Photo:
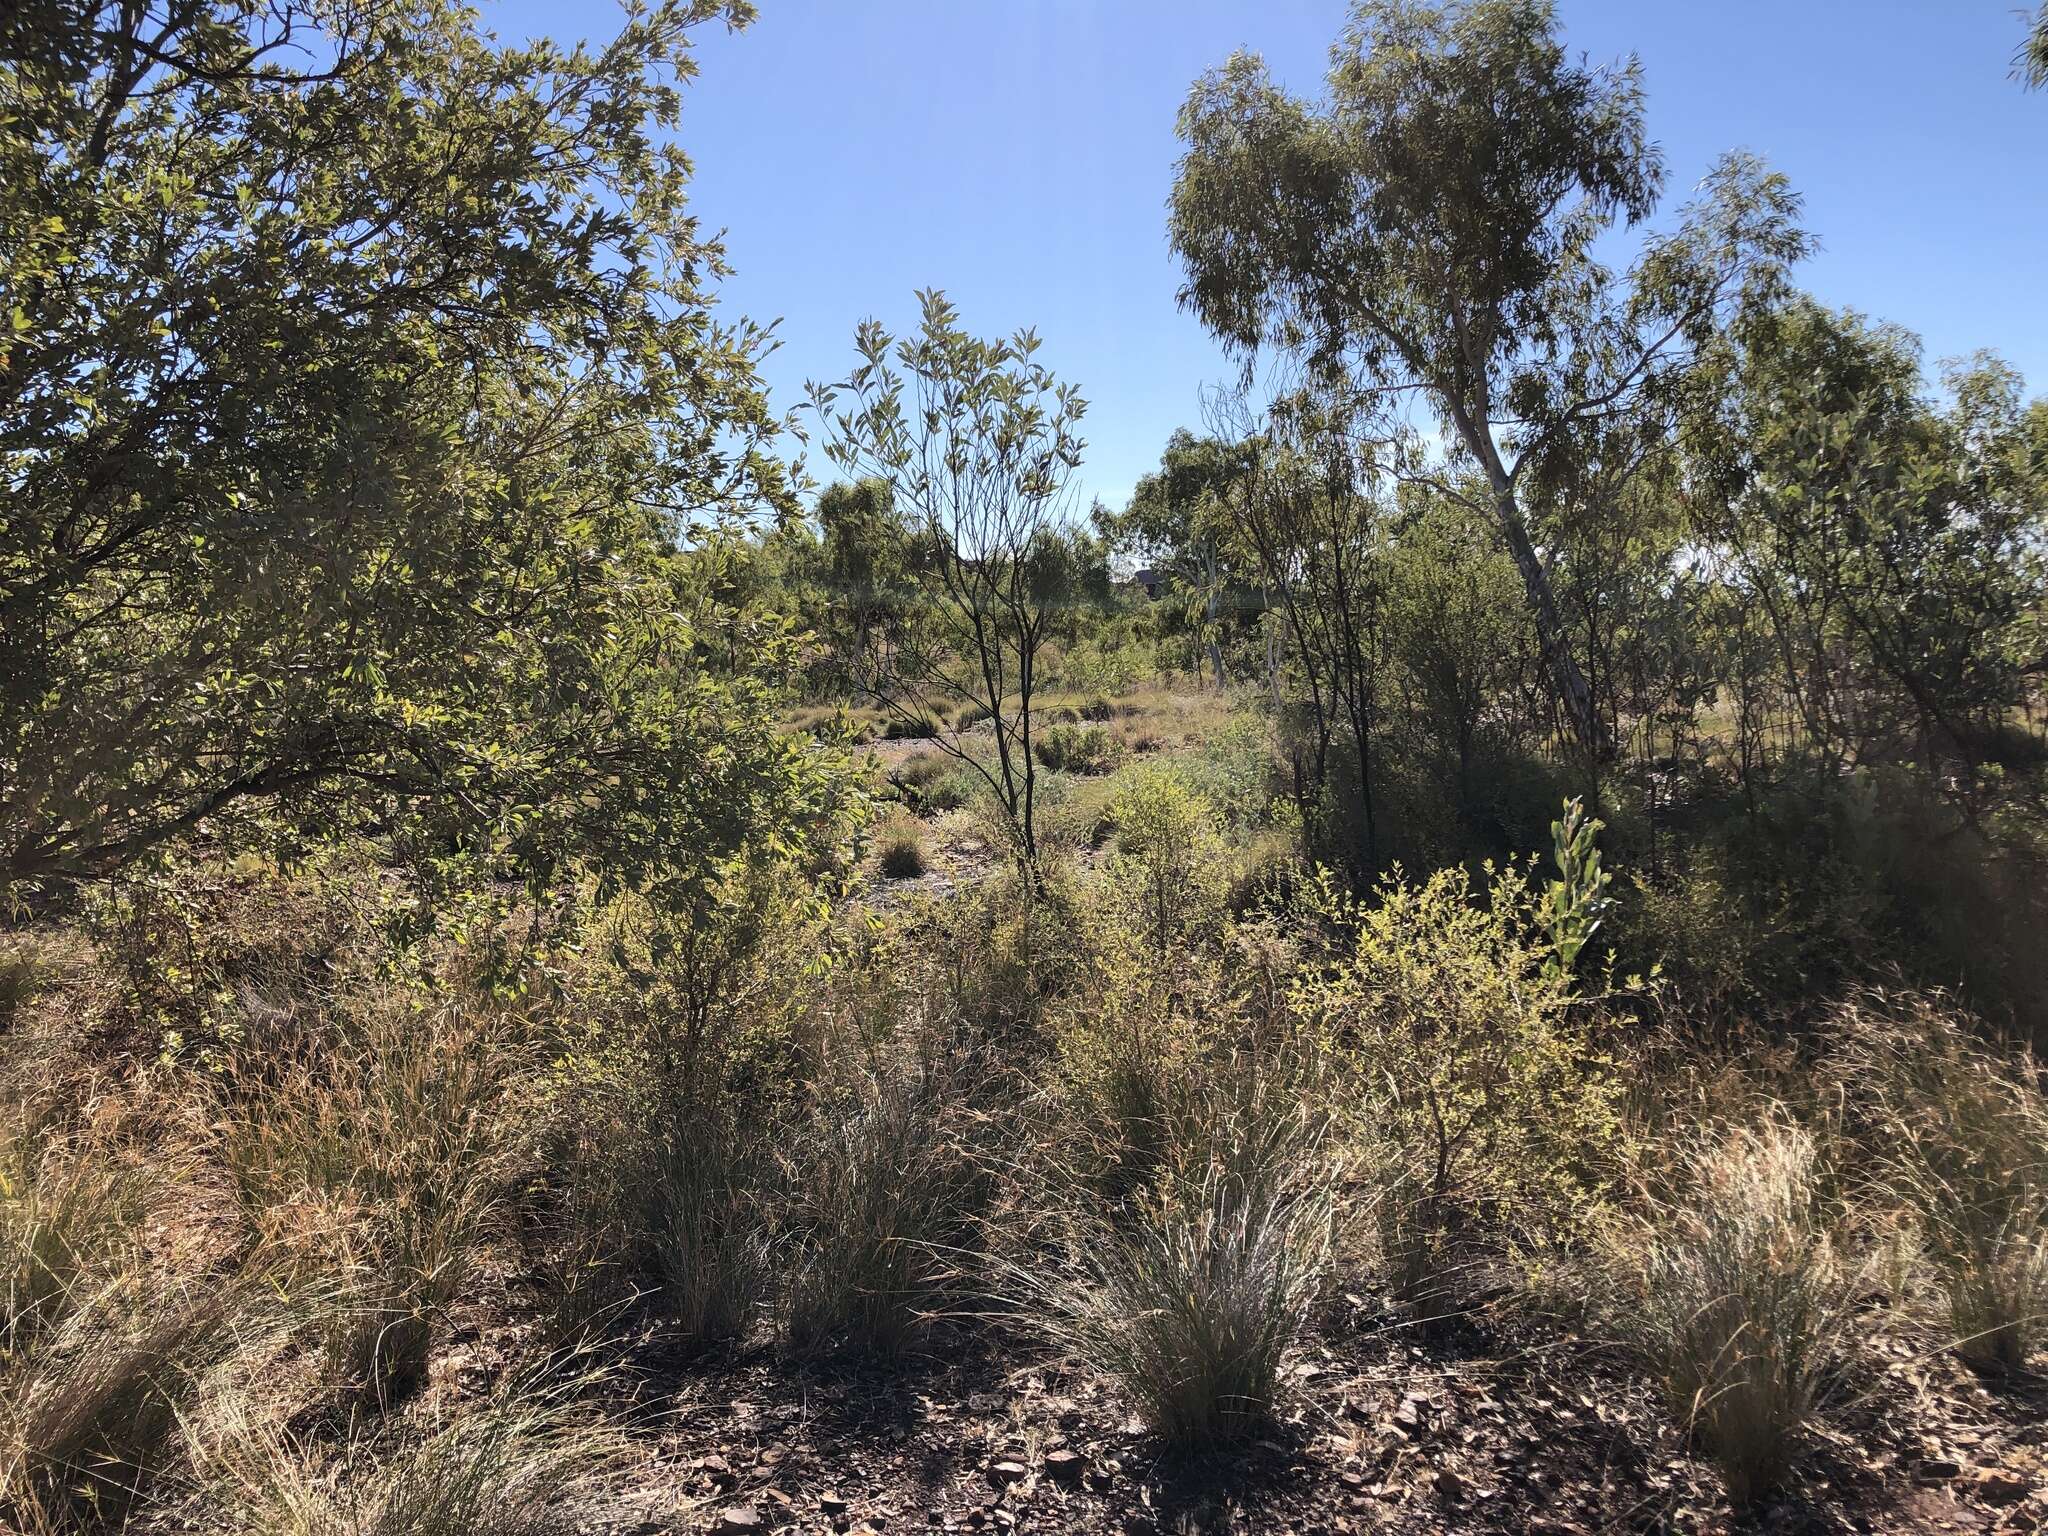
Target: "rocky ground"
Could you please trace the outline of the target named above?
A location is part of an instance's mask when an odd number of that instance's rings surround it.
[[[1580,1536],[1611,1532],[2033,1533],[2048,1524],[2048,1374],[1989,1380],[1905,1337],[1883,1341],[1884,1369],[1854,1384],[1804,1447],[1787,1495],[1745,1511],[1731,1510],[1717,1474],[1622,1364],[1571,1337],[1529,1336],[1477,1322],[1423,1331],[1357,1295],[1326,1302],[1292,1365],[1286,1412],[1267,1438],[1196,1461],[1168,1459],[1108,1389],[986,1321],[942,1325],[925,1353],[887,1367],[798,1367],[763,1347],[684,1356],[666,1349],[652,1326],[620,1360],[608,1413],[635,1426],[646,1454],[619,1533],[833,1532],[866,1535],[1229,1532],[1488,1532]],[[493,1356],[519,1353],[531,1326],[477,1316],[439,1369],[436,1396],[482,1390]]]

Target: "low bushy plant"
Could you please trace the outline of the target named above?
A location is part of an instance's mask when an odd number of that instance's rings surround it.
[[[1397,1296],[1432,1311],[1456,1305],[1462,1292],[1486,1289],[1502,1263],[1576,1239],[1612,1172],[1620,1137],[1617,1083],[1593,1035],[1597,1022],[1559,958],[1544,920],[1546,904],[1518,868],[1487,868],[1491,888],[1481,897],[1464,868],[1443,869],[1418,886],[1396,877],[1383,882],[1369,905],[1346,896],[1326,879],[1304,886],[1302,902],[1335,937],[1327,963],[1305,971],[1294,987],[1293,1007],[1320,1028],[1334,1059],[1354,1063],[1353,1106],[1388,1196],[1376,1205],[1384,1254]]]
[[[1116,852],[1107,870],[1112,891],[1131,907],[1138,927],[1158,955],[1162,955],[1220,915],[1226,875],[1212,807],[1175,767],[1163,763],[1133,770],[1123,782],[1109,812],[1116,829]]]
[[[1853,1351],[1858,1305],[1868,1277],[1845,1253],[1822,1193],[1815,1143],[1807,1132],[1780,1119],[1703,1138],[1682,1153],[1678,1191],[1651,1200],[1647,1215],[1624,1228],[1609,1250],[1621,1282],[1615,1328],[1661,1382],[1672,1409],[1714,1456],[1737,1503],[1749,1501],[1777,1485],[1787,1468],[1799,1432],[1843,1373]]]
[[[809,1123],[793,1130],[786,1175],[792,1198],[781,1328],[786,1346],[802,1354],[838,1349],[884,1358],[900,1354],[918,1339],[929,1316],[959,1294],[960,1255],[986,1200],[990,1182],[975,1153],[988,1067],[973,1054],[933,1049],[904,1057],[884,1048],[823,1094]]]
[[[1023,1271],[1023,1286],[1054,1337],[1073,1357],[1117,1383],[1154,1433],[1176,1452],[1193,1452],[1241,1440],[1268,1421],[1276,1405],[1285,1357],[1317,1293],[1329,1254],[1332,1205],[1318,1139],[1305,1121],[1273,1101],[1219,1108],[1174,1152],[1174,1164],[1160,1185],[1110,1214],[1089,1210],[1072,1218],[1054,1268]]]
[[[328,1051],[281,1074],[262,1102],[234,1103],[221,1135],[221,1152],[249,1217],[275,1260],[323,1300],[317,1323],[331,1383],[386,1405],[423,1383],[437,1321],[465,1285],[476,1247],[502,1195],[502,1171],[495,1163],[506,1124],[499,1114],[504,1065],[482,1020],[458,1005],[420,1006],[396,993],[339,1022]]]
[[[885,879],[902,880],[919,878],[927,871],[927,860],[922,829],[910,817],[898,817],[884,826],[879,836],[878,869]]]
[[[195,1460],[211,1502],[247,1536],[531,1536],[584,1527],[599,1513],[607,1486],[624,1462],[624,1443],[615,1432],[589,1423],[574,1412],[569,1389],[530,1379],[515,1383],[493,1401],[393,1445],[352,1437],[335,1458],[273,1425],[258,1422],[246,1402],[230,1402],[190,1435]]]
[[[1058,723],[1050,726],[1038,734],[1033,743],[1033,751],[1039,763],[1048,770],[1083,775],[1095,775],[1110,772],[1122,758],[1122,743],[1106,725]]]
[[[1874,1196],[1908,1210],[1946,1298],[1947,1322],[1959,1354],[1981,1368],[2004,1371],[2019,1367],[2048,1329],[2048,1100],[2030,1055],[2000,1051],[1978,1037],[1974,1024],[1932,997],[1867,995],[1840,1008],[1830,1024],[1837,1049],[1831,1072],[1858,1139]]]

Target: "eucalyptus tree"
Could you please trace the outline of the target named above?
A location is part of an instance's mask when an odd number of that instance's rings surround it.
[[[1040,340],[1028,329],[1005,340],[979,340],[962,329],[956,308],[938,290],[924,290],[919,332],[898,342],[875,320],[864,322],[855,333],[860,363],[838,384],[808,387],[831,461],[848,475],[884,482],[909,547],[904,562],[916,590],[886,652],[875,652],[860,684],[870,698],[978,772],[997,797],[1027,874],[1038,869],[1037,765],[1033,749],[1033,712],[1044,645],[1069,624],[1086,578],[1084,541],[1076,515],[1072,476],[1082,461],[1084,399],[1035,360]],[[995,759],[990,763],[935,718],[940,706],[958,706],[991,726]]]
[[[439,858],[453,850],[539,882],[588,853],[615,879],[697,882],[772,815],[796,839],[819,806],[805,760],[768,727],[762,704],[790,637],[742,616],[679,613],[672,550],[684,529],[787,498],[754,368],[764,333],[713,320],[710,287],[725,264],[688,209],[686,159],[653,133],[676,124],[697,26],[748,19],[746,4],[666,0],[630,9],[616,38],[597,47],[499,46],[455,0],[352,6],[312,0],[27,0],[0,19],[0,815],[0,896],[119,872],[183,835],[304,841],[370,829]],[[707,670],[709,630],[748,625],[739,680]]]
[[[1997,753],[2011,711],[2048,668],[2041,616],[2048,601],[2048,402],[2025,403],[2016,373],[1985,356],[1951,366],[1942,399],[1926,390],[1916,338],[1801,299],[1743,325],[1725,348],[1713,411],[1693,425],[1693,496],[1704,546],[1728,556],[1742,592],[1766,617],[1809,743],[1836,766],[1881,755],[1908,755],[1967,789],[1978,759]]]
[[[1241,453],[1234,445],[1179,429],[1170,438],[1157,470],[1140,478],[1125,509],[1111,523],[1115,538],[1144,557],[1163,578],[1172,617],[1195,628],[1218,690],[1227,685],[1221,640],[1229,615],[1258,605],[1240,570],[1242,546],[1235,532],[1230,508],[1242,474]]]
[[[1336,852],[1356,876],[1368,880],[1380,865],[1375,770],[1386,637],[1388,484],[1371,452],[1362,450],[1348,392],[1303,390],[1285,396],[1254,418],[1241,397],[1216,396],[1209,407],[1224,439],[1234,443],[1226,506],[1238,539],[1252,553],[1263,584],[1284,613],[1308,698],[1307,752],[1292,752],[1295,792],[1307,829],[1327,838],[1343,808],[1331,801],[1333,751],[1348,742],[1358,785],[1356,840]]]
[[[1600,441],[1610,426],[1658,409],[1670,383],[1737,302],[1775,288],[1779,267],[1805,250],[1786,183],[1745,157],[1721,162],[1675,232],[1647,238],[1626,281],[1596,259],[1596,243],[1617,225],[1638,226],[1657,208],[1664,166],[1644,127],[1643,90],[1636,60],[1599,68],[1568,59],[1547,0],[1363,0],[1333,51],[1326,99],[1312,104],[1278,88],[1257,56],[1240,53],[1196,83],[1178,119],[1185,150],[1171,199],[1170,232],[1187,274],[1181,301],[1244,359],[1248,380],[1261,351],[1285,353],[1324,378],[1344,377],[1383,420],[1378,436],[1406,442],[1387,467],[1463,498],[1475,474],[1485,510],[1516,563],[1554,693],[1578,743],[1597,759],[1612,746],[1560,608],[1527,504],[1531,481]]]
[[[2030,88],[2039,88],[2048,85],[2048,3],[2044,3],[2029,21],[2028,30],[2015,60],[2015,74]]]

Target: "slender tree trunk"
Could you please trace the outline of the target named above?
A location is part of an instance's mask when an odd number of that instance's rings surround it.
[[[1599,717],[1590,686],[1574,656],[1547,572],[1531,541],[1511,492],[1497,493],[1496,512],[1512,556],[1521,575],[1538,634],[1547,675],[1579,745],[1597,765],[1612,756],[1612,739]]]

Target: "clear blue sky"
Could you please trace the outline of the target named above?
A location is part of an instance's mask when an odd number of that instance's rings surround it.
[[[1199,425],[1198,388],[1229,373],[1220,351],[1174,302],[1178,273],[1166,241],[1164,208],[1178,151],[1173,118],[1193,78],[1240,46],[1258,50],[1289,89],[1314,95],[1347,7],[1336,0],[762,0],[760,21],[738,35],[707,28],[678,137],[696,163],[695,205],[708,226],[723,226],[737,275],[723,287],[723,304],[762,321],[781,317],[782,349],[765,370],[778,407],[799,403],[805,378],[838,379],[850,367],[853,326],[870,314],[897,330],[915,321],[914,288],[944,287],[979,334],[1036,326],[1048,366],[1079,384],[1090,402],[1085,489],[1119,504],[1177,425]],[[1650,129],[1665,151],[1674,204],[1724,149],[1753,149],[1792,178],[1823,251],[1801,273],[1810,292],[1920,332],[1930,360],[1989,346],[2021,368],[2033,393],[2048,391],[2048,92],[2027,94],[2007,74],[2023,28],[2015,0],[1560,0],[1567,45],[1601,62],[1633,50],[1644,62]],[[508,40],[542,32],[564,40],[610,29],[609,7],[566,0],[484,0],[485,23]]]

